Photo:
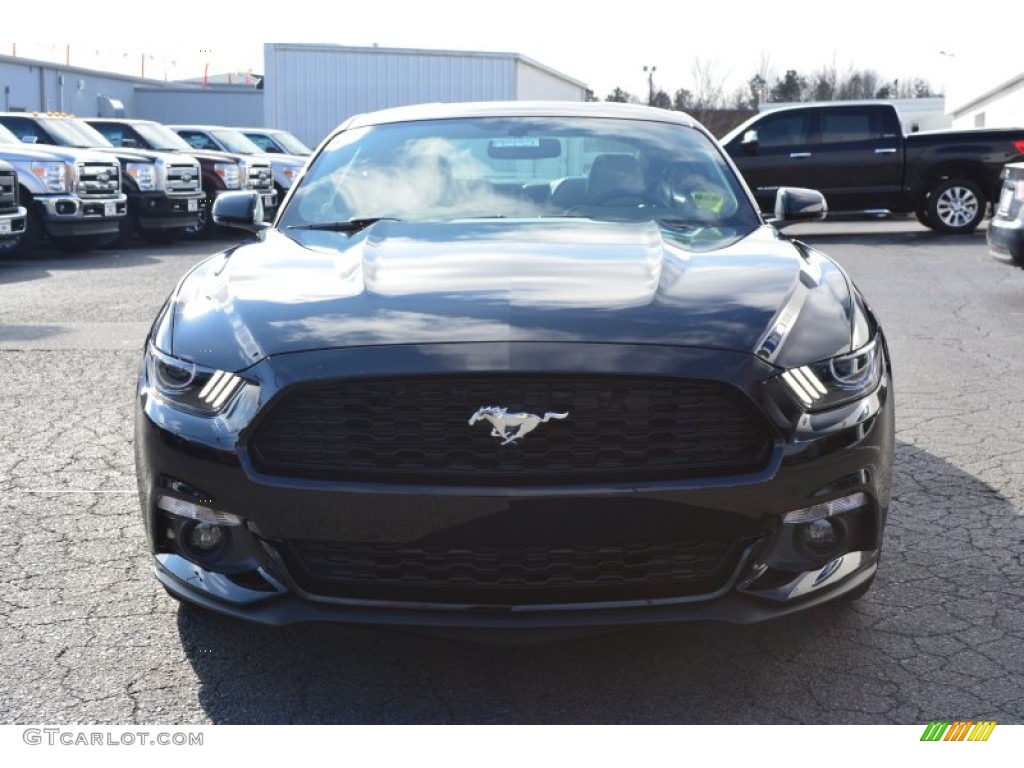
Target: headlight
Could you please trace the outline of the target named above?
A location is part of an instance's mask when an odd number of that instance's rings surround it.
[[[201,415],[211,416],[223,412],[244,388],[258,386],[232,373],[203,367],[191,362],[171,356],[157,350],[151,344],[147,346],[146,359],[147,378],[152,389],[160,397],[175,407]]]
[[[217,163],[214,167],[215,171],[222,179],[227,189],[239,189],[240,183],[240,172],[239,165],[235,163]]]
[[[63,162],[33,162],[31,165],[32,172],[37,176],[48,192],[57,193],[64,193],[68,191],[67,179],[65,173],[65,166]]]
[[[126,167],[128,175],[132,176],[141,191],[152,191],[156,187],[155,180],[156,182],[155,166],[151,163],[128,163]]]
[[[807,411],[827,410],[861,398],[875,390],[881,379],[884,363],[881,345],[877,338],[854,352],[785,371],[780,377],[788,389]]]

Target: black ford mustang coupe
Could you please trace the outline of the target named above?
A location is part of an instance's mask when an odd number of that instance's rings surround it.
[[[825,199],[811,190],[781,189],[774,218],[765,221],[729,159],[701,126],[678,112],[618,104],[504,103],[419,106],[352,117],[322,144],[271,226],[264,224],[258,196],[244,191],[217,199],[216,220],[252,231],[257,237],[200,262],[184,277],[157,316],[145,349],[137,396],[136,459],[142,510],[160,582],[177,599],[269,625],[321,620],[444,631],[566,631],[700,619],[751,623],[865,593],[876,574],[890,494],[895,424],[890,363],[881,327],[847,274],[824,254],[778,233],[785,223],[823,218]]]

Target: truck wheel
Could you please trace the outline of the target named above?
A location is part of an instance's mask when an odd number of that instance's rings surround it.
[[[9,259],[30,258],[34,256],[38,249],[43,238],[43,225],[32,201],[24,203],[27,212],[25,230],[19,237],[0,243],[0,259]]]
[[[919,223],[930,228],[932,225],[928,215],[927,204],[923,204],[914,210],[915,216]]]
[[[212,227],[212,215],[209,208],[199,210],[196,224],[188,227],[183,230],[183,235],[185,239],[192,240],[201,240],[205,239],[210,235]]]
[[[973,232],[984,218],[987,203],[983,194],[974,182],[964,179],[948,179],[938,184],[929,194],[926,205],[927,219],[926,225],[938,231],[954,234],[967,234]]]

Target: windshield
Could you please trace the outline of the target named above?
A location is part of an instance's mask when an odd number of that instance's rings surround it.
[[[63,118],[39,118],[40,123],[48,133],[54,137],[60,145],[71,147],[88,148],[111,147],[113,146],[104,136],[86,123],[75,120]]]
[[[355,219],[391,218],[418,221],[463,218],[574,216],[611,220],[655,221],[678,232],[723,228],[748,231],[761,223],[742,186],[713,141],[696,129],[676,124],[637,120],[592,118],[507,117],[408,122],[358,128],[336,135],[315,159],[282,214],[281,227],[327,228],[330,224]]]
[[[136,123],[132,127],[147,143],[154,150],[166,150],[171,151],[192,150],[191,146],[186,141],[173,131],[162,124]]]
[[[21,143],[15,134],[10,131],[6,126],[0,124],[0,144],[13,143]]]
[[[240,154],[263,154],[262,150],[239,131],[235,130],[219,129],[211,132],[226,149],[228,151]]]
[[[296,137],[287,132],[282,131],[272,133],[271,138],[284,149],[285,152],[289,154],[307,156],[312,154],[312,150]]]

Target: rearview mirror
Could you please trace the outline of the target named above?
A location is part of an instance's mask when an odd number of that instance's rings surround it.
[[[242,229],[250,232],[257,233],[270,227],[264,220],[265,213],[261,195],[252,191],[224,192],[217,197],[213,205],[212,214],[214,222],[219,225]]]
[[[768,219],[768,223],[773,225],[778,229],[793,223],[819,221],[823,220],[827,217],[828,206],[824,196],[820,191],[810,189],[790,187],[780,187],[776,195],[774,217]]]

